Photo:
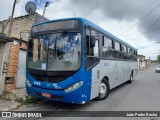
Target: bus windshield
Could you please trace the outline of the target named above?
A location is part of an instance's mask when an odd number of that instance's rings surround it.
[[[76,32],[70,32],[65,31],[58,33],[46,34],[40,35],[36,35],[30,38],[29,42],[28,51],[27,67],[31,69],[43,70],[54,71],[76,70],[80,67],[81,63],[81,34]]]

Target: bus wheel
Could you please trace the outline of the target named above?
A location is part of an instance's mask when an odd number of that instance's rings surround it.
[[[109,93],[110,89],[110,87],[108,82],[104,77],[100,84],[99,89],[99,94],[97,98],[95,99],[98,100],[102,100],[106,99]]]
[[[132,71],[130,78],[131,79],[127,82],[132,83],[133,81],[133,73]]]

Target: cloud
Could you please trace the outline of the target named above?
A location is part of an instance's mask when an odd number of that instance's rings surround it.
[[[155,59],[158,54],[158,46],[154,46],[159,40],[159,30],[160,30],[158,18],[160,16],[158,12],[160,8],[158,8],[153,12],[142,20],[143,21],[137,22],[144,16],[148,13],[159,3],[158,0],[152,0],[154,1],[146,0],[134,0],[135,1],[129,0],[91,0],[93,1],[85,0],[59,0],[61,1],[56,1],[46,9],[46,14],[45,16],[51,19],[65,18],[72,17],[82,17],[87,19],[98,25],[108,31],[117,36],[126,42],[130,44],[139,49],[139,54],[143,54],[147,57],[150,57],[149,56],[153,59]],[[128,29],[128,28],[138,22],[138,24],[131,29],[124,33],[122,32]],[[42,13],[42,9],[37,12]],[[157,20],[157,21],[153,26],[152,24]]]
[[[160,1],[156,0],[91,0],[93,1],[85,0],[70,0],[70,5],[74,11],[80,12],[80,14],[85,14],[86,16],[91,14],[96,10],[102,11],[100,12],[107,18],[109,18],[118,21],[118,22],[123,21],[135,21],[136,19],[139,20],[152,10],[153,8],[159,4],[160,4]],[[160,19],[159,21],[157,20],[160,16],[159,14],[160,8],[159,6],[158,8],[154,10],[151,14],[146,17],[140,22],[137,25],[138,28],[141,34],[143,34],[149,39],[151,39],[155,41],[160,41],[159,39],[160,25]],[[98,14],[95,14],[95,16],[96,18]],[[132,29],[129,31],[127,32],[132,32]],[[156,21],[158,22],[155,23],[155,21]],[[156,24],[152,25],[154,23]]]
[[[4,20],[9,18],[9,15],[11,15],[11,13],[13,2],[10,0],[5,0],[2,2],[0,2],[0,9],[1,15],[0,16],[0,20]]]
[[[81,17],[85,18],[89,20],[113,34],[130,44],[139,49],[139,53],[142,54],[146,55],[148,57],[150,56],[155,59],[158,54],[158,50],[160,46],[155,46],[160,39],[159,40],[160,24],[160,20],[157,19],[160,18],[159,11],[160,11],[160,7],[159,7],[153,11],[153,12],[143,19],[142,18],[148,13],[156,6],[160,3],[160,1],[158,0],[104,0],[53,0],[53,4],[46,8],[46,12],[45,17],[49,18],[50,19],[55,19],[73,17]],[[0,2],[0,7],[1,13],[5,13],[0,15],[0,19],[7,19],[10,14],[11,14],[12,8],[13,3],[8,0],[4,0],[6,1]],[[21,4],[16,4],[15,15],[16,16],[24,15],[28,13],[25,12],[25,4],[29,1],[37,1],[35,0],[21,0]],[[42,2],[37,12],[42,15],[44,3]],[[133,28],[128,30],[129,27],[134,26],[132,25],[136,24]],[[139,22],[137,21],[142,20]]]

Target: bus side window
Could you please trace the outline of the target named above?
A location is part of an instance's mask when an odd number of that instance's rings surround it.
[[[91,68],[94,64],[98,62],[99,60],[98,55],[99,57],[99,35],[97,31],[93,30],[91,30],[87,28],[86,31],[86,49],[85,47],[86,51],[86,63],[85,67],[87,70]],[[94,43],[96,44],[92,43],[91,44],[91,36],[93,37],[92,40],[93,40],[92,42],[96,42]]]
[[[105,36],[103,36],[103,47],[102,51],[103,49],[102,56],[108,58],[109,58],[109,59],[113,57],[113,52],[112,51],[113,45],[113,41],[107,37]]]
[[[122,50],[122,58],[123,60],[127,60],[127,47],[125,45],[121,44]]]
[[[120,59],[121,57],[120,47],[120,43],[115,41],[115,54],[114,55],[115,59]]]
[[[94,36],[95,38],[95,45],[92,49],[92,47],[90,47],[90,55],[93,56],[98,57],[99,55],[99,33],[97,31],[93,30],[91,30],[91,36]]]
[[[132,50],[133,51],[130,47],[129,49],[129,60],[130,60],[134,59],[132,58],[133,54]]]

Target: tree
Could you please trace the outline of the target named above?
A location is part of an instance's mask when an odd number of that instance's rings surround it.
[[[158,55],[157,60],[159,63],[160,61],[160,55]]]

